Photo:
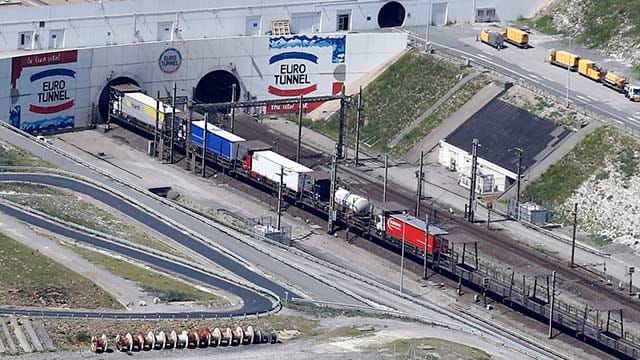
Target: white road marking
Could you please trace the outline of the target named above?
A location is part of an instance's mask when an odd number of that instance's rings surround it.
[[[590,100],[598,102],[596,101],[600,101],[599,100],[591,96],[587,96]]]
[[[493,56],[495,55],[485,50],[482,50],[482,52],[491,56]]]
[[[536,75],[532,73],[529,73],[528,76],[529,76],[536,79],[542,79]]]
[[[581,95],[577,94],[576,97],[585,101],[588,101],[591,100]]]
[[[523,66],[521,66],[521,68],[530,73],[534,73],[533,72],[532,70],[527,68]]]
[[[481,54],[477,54],[477,56],[487,61],[491,61],[490,60],[487,56]]]
[[[467,57],[478,58],[472,54],[466,52],[461,50],[457,49],[438,43],[432,43],[432,44],[446,49],[460,53]],[[621,119],[619,115],[613,113],[607,110],[605,110],[591,104],[585,104],[599,111],[608,115],[614,119]],[[515,71],[504,66],[496,63],[492,63],[492,65],[501,69],[505,71],[516,75],[521,76],[519,72]],[[555,93],[563,94],[563,92],[548,85],[543,83],[538,83],[542,86],[546,88]]]

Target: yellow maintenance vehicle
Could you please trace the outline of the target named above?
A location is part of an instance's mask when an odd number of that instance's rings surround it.
[[[574,54],[565,51],[559,50],[550,50],[547,59],[548,62],[552,64],[566,69],[567,68],[572,71],[576,71],[578,68],[578,64],[580,57]]]
[[[480,40],[484,43],[489,45],[497,49],[502,49],[504,46],[504,36],[502,33],[488,29],[483,29],[480,34]]]
[[[521,48],[525,48],[525,49],[530,47],[529,42],[529,37],[528,33],[520,29],[513,27],[507,27],[503,33],[506,42],[507,42]]]
[[[578,59],[578,73],[584,76],[597,82],[602,81],[604,75],[604,71],[599,67],[597,66],[595,62],[587,59]]]
[[[628,84],[629,84],[627,79],[614,73],[609,71],[607,72],[602,81],[604,85],[624,94],[626,91]]]

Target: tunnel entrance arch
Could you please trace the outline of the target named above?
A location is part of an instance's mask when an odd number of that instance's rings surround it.
[[[109,81],[105,86],[100,94],[98,102],[98,111],[102,120],[102,122],[106,122],[108,114],[109,108],[109,94],[111,86],[127,84],[132,84],[139,87],[139,83],[135,80],[129,77],[125,76],[120,76],[122,77],[117,77]]]
[[[406,16],[406,12],[404,6],[399,3],[395,1],[391,1],[382,6],[378,14],[378,24],[380,28],[397,27],[403,25]]]
[[[197,102],[206,103],[213,103],[232,102],[232,87],[235,83],[235,99],[240,101],[240,95],[241,91],[239,82],[235,75],[228,71],[224,70],[216,70],[208,73],[200,79],[195,89],[194,98]]]

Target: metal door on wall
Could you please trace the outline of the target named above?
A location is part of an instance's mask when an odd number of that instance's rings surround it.
[[[159,24],[158,22],[157,35],[157,40],[160,41],[167,41],[171,40],[171,35],[173,26],[173,22],[160,22]]]
[[[310,13],[296,13],[292,14],[291,21],[291,33],[314,33],[320,31],[320,25],[321,13],[317,12],[312,12]]]
[[[431,23],[437,25],[445,25],[447,22],[447,16],[448,2],[441,2],[439,3],[432,3],[432,9]]]
[[[58,30],[50,30],[49,33],[49,41],[48,48],[52,49],[56,48],[60,48],[64,46],[63,42],[64,40],[64,31],[65,30],[62,29]]]
[[[261,17],[259,16],[250,16],[246,17],[246,22],[245,35],[249,36],[256,35],[260,35],[261,33]]]

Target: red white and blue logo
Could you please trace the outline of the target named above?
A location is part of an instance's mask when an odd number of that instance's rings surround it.
[[[269,65],[277,64],[276,71],[274,75],[274,83],[267,88],[268,92],[274,95],[284,97],[292,97],[310,94],[317,90],[318,86],[310,81],[308,73],[309,68],[318,64],[318,57],[314,54],[303,52],[284,52],[272,56],[269,60]]]
[[[37,104],[29,104],[29,111],[38,114],[52,114],[67,110],[74,106],[74,100],[70,95],[67,85],[68,79],[76,79],[76,73],[74,70],[63,68],[43,70],[30,76],[30,81],[38,91],[36,94],[37,98]]]

